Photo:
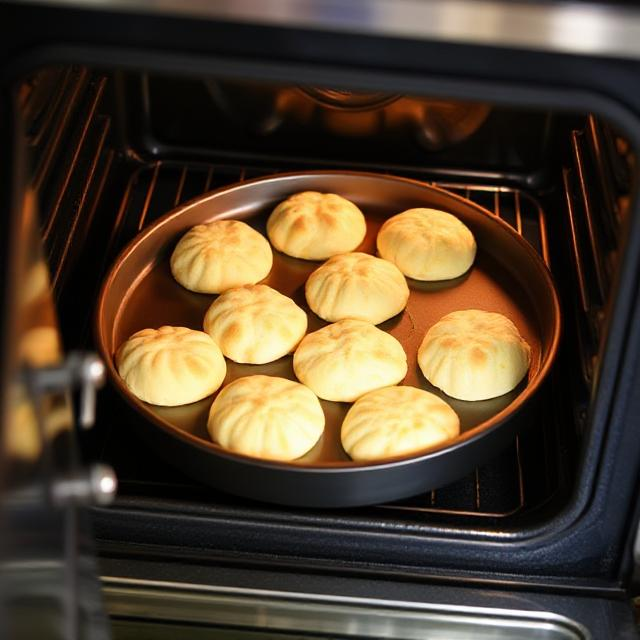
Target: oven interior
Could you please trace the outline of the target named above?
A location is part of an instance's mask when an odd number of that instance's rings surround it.
[[[624,137],[606,120],[588,113],[566,112],[311,86],[95,69],[78,66],[45,67],[23,81],[19,97],[30,159],[31,181],[38,195],[42,231],[66,350],[92,349],[92,319],[100,282],[119,251],[143,228],[174,207],[209,190],[267,174],[308,169],[346,169],[390,173],[435,184],[472,200],[509,223],[533,245],[551,269],[561,298],[564,325],[560,352],[548,383],[541,390],[541,401],[531,406],[531,425],[498,455],[455,483],[394,504],[322,512],[263,504],[214,491],[150,452],[131,426],[131,412],[108,384],[99,394],[96,426],[79,436],[83,456],[112,464],[119,479],[119,494],[112,509],[95,508],[94,522],[98,539],[106,546],[132,535],[122,518],[139,523],[135,542],[207,547],[206,535],[191,533],[187,524],[191,518],[209,522],[227,518],[278,523],[336,523],[354,530],[384,527],[397,532],[436,532],[452,538],[478,534],[488,539],[548,523],[570,505],[582,465],[607,324],[607,307],[613,286],[632,191],[635,155]],[[179,513],[184,523],[162,527],[163,518]]]

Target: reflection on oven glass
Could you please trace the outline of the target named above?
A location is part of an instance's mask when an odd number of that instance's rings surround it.
[[[255,83],[224,81],[209,79],[204,84],[212,99],[230,120],[255,134],[266,135],[274,134],[286,124],[291,125],[295,123],[302,128],[312,129],[318,126],[340,137],[368,137],[402,135],[412,139],[425,149],[432,151],[444,149],[467,139],[485,122],[491,110],[487,104],[406,97],[395,94],[349,91],[337,89],[303,86],[292,88],[285,88]]]

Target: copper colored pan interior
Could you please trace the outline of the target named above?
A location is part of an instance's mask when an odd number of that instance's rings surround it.
[[[145,404],[129,394],[114,370],[113,353],[131,334],[144,328],[175,324],[201,330],[204,314],[216,296],[189,292],[176,283],[170,274],[169,257],[179,237],[194,224],[222,217],[240,218],[265,235],[266,218],[276,203],[299,190],[333,191],[352,200],[365,212],[368,234],[358,250],[375,254],[375,238],[383,220],[410,207],[429,206],[452,212],[470,227],[479,245],[475,264],[467,274],[450,282],[428,283],[409,280],[410,298],[405,312],[378,326],[396,336],[408,355],[408,373],[403,384],[423,388],[445,399],[460,416],[462,433],[455,443],[497,426],[533,392],[548,369],[556,350],[560,326],[558,301],[549,273],[535,251],[505,223],[464,199],[414,181],[368,174],[322,172],[311,174],[289,174],[249,182],[201,197],[164,217],[143,232],[121,254],[106,281],[101,294],[97,319],[97,337],[114,383],[132,405],[155,424],[218,454],[224,451],[211,441],[206,429],[206,420],[213,397],[182,407],[166,408]],[[417,364],[417,349],[426,331],[446,313],[469,308],[500,312],[512,320],[532,348],[532,363],[527,377],[514,391],[498,398],[479,402],[465,402],[448,397],[425,380]],[[321,401],[326,417],[326,431],[318,444],[307,455],[287,465],[337,467],[368,466],[350,461],[340,445],[340,426],[350,404]],[[308,314],[310,332],[327,324],[307,309],[303,287],[308,276],[320,263],[291,258],[275,251],[273,268],[265,283],[294,299]],[[241,365],[229,361],[225,384],[239,377],[258,373],[294,379],[291,355],[266,365]]]

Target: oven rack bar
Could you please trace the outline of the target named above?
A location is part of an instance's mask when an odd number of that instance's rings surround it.
[[[42,220],[41,228],[55,293],[59,292],[62,278],[70,271],[73,255],[83,243],[79,238],[85,235],[90,227],[105,184],[109,176],[115,154],[108,144],[112,123],[110,116],[104,114],[101,108],[107,88],[107,78],[103,76],[91,77],[86,69],[72,67],[65,69],[49,69],[46,73],[36,74],[32,80],[23,84],[24,95],[21,106],[27,125],[26,138],[34,157],[38,159],[33,172],[32,187],[37,194],[41,210],[46,213]]]
[[[628,187],[628,168],[621,154],[611,146],[614,139],[613,131],[604,132],[605,126],[594,117],[590,116],[584,129],[574,130],[571,135],[570,161],[562,172],[566,214],[566,220],[572,255],[572,267],[577,297],[576,302],[575,331],[580,357],[584,388],[589,391],[595,374],[603,327],[604,311],[609,295],[618,252],[617,239],[624,214],[618,195]]]

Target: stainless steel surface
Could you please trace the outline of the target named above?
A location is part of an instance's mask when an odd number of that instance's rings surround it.
[[[52,482],[52,496],[54,503],[60,506],[72,504],[105,506],[111,502],[115,496],[117,487],[117,479],[112,468],[104,464],[96,464],[88,468],[78,470],[74,475],[61,478],[54,478]]]
[[[104,385],[106,377],[106,372],[104,364],[99,357],[92,353],[76,353],[70,354],[62,363],[50,366],[29,369],[25,374],[28,386],[38,393],[68,393],[73,391],[76,387],[80,387],[80,408],[79,423],[81,427],[87,429],[93,426],[95,419],[96,397],[97,389]]]
[[[92,354],[88,354],[83,358],[78,375],[81,387],[79,425],[85,429],[91,427],[95,421],[96,397],[97,389],[105,384],[106,376],[106,370],[103,362],[96,356]]]
[[[640,524],[638,524],[634,541],[633,551],[633,555],[635,562],[636,566],[640,565]]]
[[[470,638],[500,640],[585,640],[592,637],[583,626],[567,618],[550,612],[482,607],[411,603],[400,601],[310,594],[242,588],[222,587],[110,577],[104,577],[103,586],[107,608],[112,618],[140,619],[177,623],[182,622],[214,628],[221,627],[268,632],[294,632],[301,636],[326,637],[390,638],[444,640],[466,640]]]
[[[74,0],[20,0],[26,4],[31,3],[99,9],[144,12],[216,20],[229,20],[249,23],[377,35],[559,52],[628,58],[640,58],[640,8],[629,4],[621,6],[582,2],[542,2],[498,0],[350,0],[348,6],[341,0],[233,0]]]

